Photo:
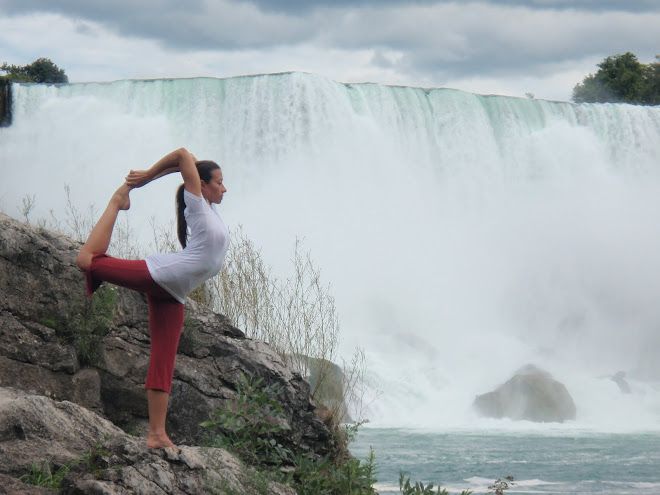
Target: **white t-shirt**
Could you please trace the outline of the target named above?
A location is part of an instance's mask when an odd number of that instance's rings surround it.
[[[183,304],[188,294],[205,281],[219,273],[229,246],[229,232],[213,206],[204,199],[184,190],[184,201],[186,205],[184,216],[190,230],[190,234],[186,248],[179,252],[154,254],[146,258],[147,267],[153,279],[177,300]]]

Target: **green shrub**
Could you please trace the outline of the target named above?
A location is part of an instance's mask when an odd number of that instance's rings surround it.
[[[29,472],[21,476],[19,480],[24,483],[46,488],[59,489],[63,479],[68,473],[73,465],[77,463],[78,461],[60,466],[53,474],[50,464],[46,461],[43,461],[40,467],[36,462],[33,462]]]
[[[289,477],[289,484],[294,487],[299,495],[372,495],[376,493],[373,486],[376,482],[377,469],[374,450],[370,448],[370,455],[363,461],[350,457],[337,464],[328,458],[316,459],[299,452],[294,462],[295,470]]]
[[[371,495],[375,493],[373,486],[377,470],[373,449],[364,463],[346,454],[345,446],[334,458],[326,457],[322,458],[285,447],[278,441],[279,434],[289,429],[284,420],[284,413],[281,405],[277,399],[283,391],[278,385],[262,386],[262,378],[252,381],[243,374],[236,384],[237,398],[228,409],[219,410],[214,413],[201,425],[214,431],[208,436],[209,446],[224,448],[237,454],[244,462],[267,472],[259,474],[260,478],[271,479],[292,486],[299,495]],[[356,435],[358,425],[347,429],[341,439],[346,443]],[[278,468],[287,466],[286,475]]]
[[[440,486],[438,486],[436,492],[433,491],[434,485],[432,484],[425,485],[421,482],[416,482],[411,484],[410,478],[406,478],[404,472],[400,472],[399,484],[402,495],[450,495],[448,491]],[[460,495],[470,495],[472,492],[468,490],[463,490]]]
[[[262,387],[263,377],[253,381],[242,374],[240,379],[235,385],[238,393],[236,401],[227,409],[215,411],[208,421],[203,422],[201,426],[214,430],[214,434],[208,436],[209,446],[222,448],[232,451],[249,464],[259,466],[277,466],[292,460],[292,451],[282,446],[277,439],[278,434],[291,428],[286,423],[282,407],[276,398],[282,393],[282,388],[275,385]]]

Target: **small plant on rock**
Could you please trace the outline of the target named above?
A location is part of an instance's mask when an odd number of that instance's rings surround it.
[[[21,476],[19,480],[24,483],[46,488],[59,489],[63,478],[68,474],[71,469],[78,461],[60,466],[54,473],[48,461],[43,461],[40,466],[35,462],[33,462],[29,472]]]
[[[251,465],[280,465],[291,460],[293,456],[292,451],[281,444],[277,439],[278,434],[291,428],[286,423],[282,407],[277,398],[282,393],[282,388],[276,385],[262,386],[263,378],[252,381],[243,374],[235,385],[238,393],[236,401],[227,409],[215,411],[207,421],[200,425],[216,431],[208,437],[210,446],[224,448],[234,452]]]
[[[237,454],[244,462],[262,470],[259,476],[285,483],[293,487],[299,495],[374,495],[373,486],[377,469],[373,449],[364,463],[346,454],[344,449],[340,449],[340,456],[322,458],[285,447],[277,441],[278,434],[289,429],[285,422],[284,412],[277,398],[282,394],[282,388],[276,385],[262,386],[262,379],[252,380],[243,375],[236,384],[238,394],[236,400],[228,409],[218,410],[201,425],[215,431],[208,436],[209,446],[225,448]],[[352,438],[356,434],[357,426],[347,431],[344,439]]]

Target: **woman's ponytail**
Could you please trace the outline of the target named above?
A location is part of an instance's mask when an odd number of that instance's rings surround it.
[[[177,234],[179,241],[184,249],[187,245],[188,229],[184,214],[185,205],[184,196],[184,184],[181,184],[178,189],[176,195]],[[210,160],[202,160],[195,163],[200,179],[208,184],[211,180],[213,171],[220,168],[218,164]]]
[[[185,219],[184,212],[185,207],[184,196],[184,184],[181,184],[177,190],[176,195],[176,207],[177,229],[177,233],[178,239],[181,244],[184,249],[187,244],[187,238],[188,232],[187,223]]]

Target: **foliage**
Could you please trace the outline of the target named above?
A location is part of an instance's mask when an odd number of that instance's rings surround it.
[[[248,464],[267,471],[268,476],[258,472],[258,478],[262,480],[269,477],[294,487],[300,495],[330,495],[335,494],[358,495],[373,495],[376,471],[375,455],[372,449],[368,458],[363,462],[348,456],[325,457],[320,459],[311,455],[282,446],[277,439],[278,434],[289,429],[285,422],[284,412],[277,398],[283,390],[276,385],[262,386],[263,379],[251,380],[243,375],[235,385],[238,393],[235,402],[227,409],[214,412],[207,421],[201,425],[215,431],[209,438],[209,446],[225,448],[235,453]],[[294,470],[285,475],[277,467],[292,466]],[[353,438],[357,430],[357,426],[343,437],[349,439]]]
[[[282,388],[276,385],[262,386],[263,378],[252,381],[242,374],[239,381],[235,383],[237,394],[236,400],[228,409],[215,411],[201,426],[215,430],[215,434],[208,437],[210,446],[223,448],[234,452],[251,465],[280,465],[292,459],[292,451],[277,441],[278,434],[290,429],[285,420],[285,414],[277,398],[282,392]]]
[[[68,78],[63,69],[61,69],[49,59],[42,57],[29,64],[24,66],[10,65],[5,62],[0,66],[0,70],[7,73],[2,78],[15,82],[54,83],[68,83]]]
[[[22,198],[21,213],[25,218],[25,220],[28,224],[30,223],[29,216],[34,207],[36,203],[36,196],[34,193],[31,197],[27,194]]]
[[[88,472],[93,473],[103,468],[98,467],[102,462],[104,456],[108,456],[109,452],[105,445],[106,441],[110,438],[108,434],[104,434],[103,438],[95,443],[91,449],[85,452],[81,458],[75,464],[82,464]]]
[[[97,463],[101,456],[109,454],[104,445],[109,437],[106,433],[101,441],[96,442],[92,448],[83,454],[81,458],[73,460],[60,466],[54,473],[49,462],[43,461],[40,466],[35,462],[33,462],[29,472],[21,476],[19,479],[22,483],[53,489],[60,489],[63,478],[75,467],[81,465],[85,466],[91,473],[97,470]]]
[[[19,479],[22,483],[53,489],[59,489],[63,479],[69,472],[73,464],[77,463],[79,461],[74,461],[74,463],[60,466],[54,473],[48,461],[43,461],[40,467],[35,461],[32,464],[29,472],[19,477]]]
[[[511,476],[507,476],[505,479],[497,478],[494,483],[488,487],[489,491],[488,490],[487,495],[504,495],[504,491],[508,490],[512,486],[516,484],[512,481],[515,479]]]
[[[376,482],[377,469],[374,450],[370,448],[370,453],[364,462],[351,457],[346,459],[338,465],[328,458],[316,459],[303,454],[299,453],[294,462],[295,470],[289,478],[289,482],[296,490],[299,495],[332,495],[336,494],[355,495],[373,495],[375,491],[373,486]]]
[[[103,338],[107,334],[113,322],[113,313],[117,295],[117,288],[108,284],[99,288],[91,299],[82,299],[72,301],[68,311],[63,315],[41,318],[41,323],[56,330],[59,337],[65,342],[73,346],[81,365],[89,365],[93,366],[97,364],[99,348]]]
[[[448,491],[440,486],[437,487],[437,491],[433,492],[434,485],[432,484],[425,485],[421,482],[416,482],[411,484],[410,478],[406,478],[404,472],[400,472],[399,484],[402,495],[449,495]],[[474,492],[468,490],[461,491],[461,495],[469,495]]]
[[[573,90],[572,100],[578,103],[608,102],[653,105],[660,105],[660,56],[656,56],[656,62],[647,65],[640,63],[636,56],[630,52],[608,57],[598,64],[599,71],[584,78],[583,82],[576,85]]]

